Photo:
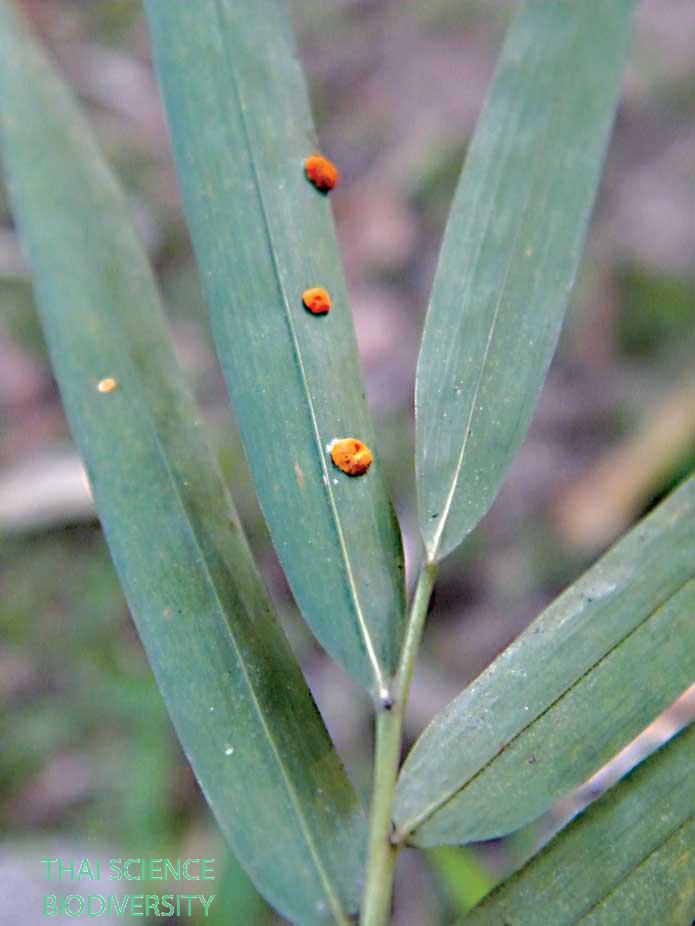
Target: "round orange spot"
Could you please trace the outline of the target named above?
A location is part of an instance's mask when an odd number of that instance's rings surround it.
[[[100,393],[109,393],[116,389],[117,385],[117,381],[113,377],[108,377],[99,381],[97,388]]]
[[[365,474],[373,462],[373,457],[369,448],[362,442],[355,438],[344,438],[333,441],[329,446],[332,462],[342,471],[351,476],[357,476]]]
[[[327,192],[333,189],[337,184],[340,177],[340,173],[336,165],[326,158],[319,154],[315,154],[305,159],[304,166],[307,177],[316,188],[322,192]]]
[[[329,294],[325,289],[318,287],[307,289],[302,295],[303,304],[312,314],[319,315],[323,315],[328,313],[332,306],[331,300]]]

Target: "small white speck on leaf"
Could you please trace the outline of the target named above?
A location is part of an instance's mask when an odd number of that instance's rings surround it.
[[[112,377],[108,377],[101,379],[98,383],[97,388],[100,393],[105,394],[109,393],[113,391],[117,388],[117,381]]]

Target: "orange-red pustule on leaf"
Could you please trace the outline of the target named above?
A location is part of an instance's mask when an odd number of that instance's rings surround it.
[[[328,313],[332,306],[331,300],[327,291],[319,286],[305,290],[302,296],[303,305],[313,314],[318,315],[324,315]]]
[[[335,466],[348,475],[353,476],[360,476],[367,472],[373,461],[373,456],[369,448],[362,442],[355,438],[344,438],[332,441],[329,447],[332,460]]]
[[[307,177],[314,186],[320,191],[326,193],[333,189],[338,183],[340,176],[339,170],[335,164],[326,158],[319,154],[314,154],[305,159],[304,163],[304,167]]]

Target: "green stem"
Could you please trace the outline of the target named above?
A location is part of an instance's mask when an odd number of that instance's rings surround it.
[[[399,848],[391,843],[393,802],[402,744],[403,721],[415,662],[427,613],[429,601],[436,576],[436,563],[427,563],[421,570],[412,604],[398,668],[395,678],[392,695],[380,703],[377,710],[374,777],[367,858],[367,874],[361,916],[362,926],[388,926],[395,864]]]
[[[437,572],[437,564],[433,562],[428,562],[423,565],[420,573],[411,606],[410,614],[396,678],[396,696],[403,710],[407,701],[415,663],[428,610],[429,603]]]
[[[393,798],[400,755],[402,718],[395,704],[391,710],[379,709],[376,720],[376,742],[373,789],[367,859],[367,874],[361,920],[363,926],[385,926],[389,909],[397,850],[390,842]]]

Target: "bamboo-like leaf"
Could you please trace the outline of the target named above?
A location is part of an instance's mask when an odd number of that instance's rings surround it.
[[[634,4],[633,0],[555,0],[526,0],[511,27],[490,96],[470,146],[445,236],[424,332],[416,383],[416,421],[417,480],[420,527],[430,560],[442,559],[464,539],[490,507],[513,457],[524,438],[555,347],[579,259],[613,117]]]
[[[403,625],[404,590],[400,534],[383,484],[378,457],[366,475],[354,479],[334,468],[326,447],[336,437],[358,437],[374,450],[375,437],[366,408],[351,317],[327,198],[312,187],[304,175],[303,160],[317,149],[306,92],[290,29],[281,0],[147,0],[153,46],[170,124],[176,162],[196,254],[211,311],[214,334],[262,508],[297,603],[322,644],[357,679],[374,693],[384,694],[396,663]],[[302,291],[319,285],[332,295],[333,309],[324,317],[311,316],[302,305]]]
[[[589,809],[557,837],[515,877],[495,892],[462,921],[467,926],[548,926],[690,926],[695,916],[695,789],[692,778],[695,767],[695,729],[693,725],[661,749]]]
[[[8,1],[0,1],[0,137],[14,212],[35,274],[36,295],[52,359],[75,438],[84,456],[108,543],[146,650],[181,741],[220,826],[263,894],[291,919],[304,924],[346,923],[358,900],[363,826],[361,811],[255,569],[235,511],[205,441],[192,401],[180,378],[149,267],[130,224],[127,207],[72,100]],[[102,392],[96,385],[111,377],[116,387]]]
[[[432,722],[415,745],[403,767],[396,797],[396,822],[401,835],[412,833],[411,841],[424,846],[489,839],[512,832],[541,815],[557,799],[587,779],[639,733],[695,679],[695,494],[695,478],[689,480],[548,608],[535,622]]]

